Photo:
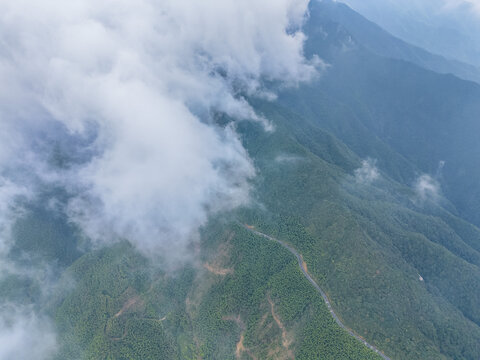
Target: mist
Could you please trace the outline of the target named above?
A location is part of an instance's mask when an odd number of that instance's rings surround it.
[[[354,171],[355,180],[358,184],[368,185],[380,178],[380,174],[376,164],[377,161],[374,159],[368,158],[362,161],[362,166]]]
[[[49,359],[55,353],[57,345],[55,333],[53,327],[48,318],[40,317],[29,307],[22,307],[8,304],[0,306],[0,358],[6,360],[25,360],[34,358],[40,360]]]
[[[427,200],[434,202],[438,201],[440,197],[441,193],[441,188],[439,182],[434,178],[427,174],[423,174],[417,178],[414,184],[414,189],[419,200],[423,202]]]
[[[9,137],[19,141],[3,142],[0,170],[4,183],[22,186],[35,183],[57,186],[71,194],[64,210],[94,244],[101,245],[127,239],[145,254],[155,253],[182,258],[188,255],[188,246],[211,214],[232,209],[249,203],[250,180],[255,176],[255,169],[235,130],[237,121],[258,121],[267,131],[272,130],[268,120],[256,114],[247,102],[246,97],[274,98],[263,83],[281,80],[283,86],[294,86],[315,76],[317,68],[303,57],[304,34],[299,30],[305,19],[308,0],[220,2],[126,0],[119,2],[71,1],[47,0],[40,2],[14,0],[0,3],[0,28],[4,35],[0,59],[0,79],[12,87],[0,93],[1,126],[7,128]],[[61,148],[62,167],[52,161],[54,147],[66,137],[71,142]],[[226,125],[219,125],[216,119],[224,115],[231,121]],[[25,155],[22,161],[8,153]]]
[[[344,2],[358,12],[396,36],[408,42],[448,58],[462,61],[480,67],[480,1],[476,0],[345,0]]]
[[[238,121],[259,122],[267,132],[274,130],[269,121],[254,112],[246,99],[254,97],[274,99],[275,95],[263,85],[268,81],[291,87],[316,77],[318,63],[307,61],[303,56],[304,35],[300,30],[307,15],[307,0],[234,1],[150,0],[95,1],[91,0],[59,1],[4,0],[0,4],[0,80],[5,85],[0,91],[0,261],[3,275],[16,274],[32,279],[42,292],[41,298],[48,298],[55,281],[47,277],[38,279],[35,274],[48,271],[50,265],[15,264],[8,256],[15,240],[11,229],[29,205],[42,201],[43,206],[64,214],[96,248],[127,239],[143,255],[162,259],[166,269],[183,264],[193,258],[192,243],[198,240],[198,232],[211,216],[249,203],[251,182],[257,173],[236,131]],[[57,348],[55,328],[34,303],[16,306],[0,300],[0,359],[50,358]]]

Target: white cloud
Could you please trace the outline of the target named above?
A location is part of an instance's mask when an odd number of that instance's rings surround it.
[[[316,72],[315,66],[307,62],[302,55],[304,36],[298,29],[303,22],[308,0],[225,1],[163,0],[109,0],[100,2],[92,0],[5,0],[0,3],[0,30],[2,34],[2,46],[0,50],[0,81],[10,86],[0,90],[0,126],[9,128],[8,136],[20,138],[8,152],[24,151],[30,155],[21,165],[24,173],[65,187],[75,196],[68,206],[69,214],[93,240],[102,243],[127,238],[145,253],[162,253],[166,255],[183,254],[199,228],[212,212],[227,210],[248,202],[249,181],[255,174],[253,166],[232,125],[221,127],[214,124],[215,113],[221,112],[237,120],[248,119],[262,122],[268,129],[268,122],[256,115],[242,95],[267,96],[262,80],[278,80],[290,85],[310,79]],[[83,151],[83,160],[63,171],[48,166],[44,151],[68,133],[73,141],[83,138],[85,146],[71,145],[70,151]],[[4,156],[0,161],[0,176],[12,167],[12,156]]]
[[[357,183],[366,184],[370,184],[379,178],[380,176],[379,172],[376,166],[376,160],[370,159],[366,159],[362,161],[362,166],[354,171],[355,179]]]
[[[8,252],[11,245],[11,229],[15,220],[22,212],[22,208],[17,204],[19,200],[31,197],[31,193],[28,189],[21,185],[14,183],[7,178],[0,176],[0,268],[2,271],[6,261],[3,258]]]
[[[419,177],[414,184],[414,189],[416,193],[420,200],[425,201],[425,200],[436,201],[440,198],[440,185],[437,180],[436,180],[429,175],[425,174]]]
[[[38,316],[28,307],[21,308],[14,305],[2,305],[0,308],[0,359],[5,360],[24,360],[31,359],[42,360],[51,358],[56,350],[56,337],[51,324],[48,319]]]
[[[17,268],[3,260],[11,244],[10,227],[22,211],[18,200],[33,198],[37,189],[43,185],[63,187],[72,197],[66,207],[68,214],[94,242],[101,244],[127,239],[145,254],[163,255],[170,265],[188,257],[189,245],[210,214],[231,209],[249,201],[249,182],[256,171],[235,130],[235,124],[220,126],[215,124],[216,114],[222,113],[235,120],[251,120],[260,122],[270,131],[270,123],[256,114],[244,98],[248,96],[275,97],[261,85],[266,80],[291,85],[310,79],[316,72],[315,64],[307,62],[302,55],[304,35],[298,30],[304,19],[309,0],[222,0],[114,0],[99,1],[91,0],[2,0],[0,4],[0,162],[0,261],[3,269],[30,277],[48,294],[50,286],[47,269]],[[46,359],[56,348],[54,330],[47,320],[31,308],[0,304],[0,359]],[[69,159],[68,166],[54,165],[52,155],[58,145]]]

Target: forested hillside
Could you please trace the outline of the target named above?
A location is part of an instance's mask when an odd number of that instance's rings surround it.
[[[283,359],[380,360],[381,356],[336,324],[322,297],[303,274],[295,256],[279,244],[248,231],[248,226],[278,239],[300,253],[306,270],[325,292],[341,322],[391,359],[478,360],[480,353],[480,145],[480,84],[432,71],[444,69],[474,78],[474,71],[398,41],[372,24],[363,29],[364,19],[340,3],[311,2],[310,16],[305,26],[307,56],[317,56],[326,63],[318,77],[294,87],[285,87],[272,80],[268,85],[279,97],[243,95],[254,111],[271,124],[271,130],[260,121],[235,121],[221,112],[212,116],[219,128],[234,129],[255,170],[248,203],[212,214],[196,238],[188,244],[188,261],[141,252],[128,238],[99,244],[90,242],[79,226],[58,209],[66,209],[70,195],[57,186],[44,186],[39,196],[25,199],[24,209],[12,229],[14,244],[8,251],[8,274],[0,279],[0,304],[21,303],[53,320],[58,342],[53,360],[74,359]],[[79,160],[69,157],[69,146],[59,146],[51,156],[54,167],[69,169]],[[13,271],[27,263],[32,273]]]

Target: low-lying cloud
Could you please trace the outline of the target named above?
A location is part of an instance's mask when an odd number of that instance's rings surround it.
[[[362,161],[362,166],[354,171],[355,178],[356,182],[361,184],[368,185],[376,180],[381,176],[376,165],[376,160],[368,158]]]
[[[40,317],[29,307],[21,307],[10,304],[0,306],[0,359],[5,360],[28,360],[32,359],[41,360],[50,359],[55,352],[57,347],[56,336],[52,325],[48,318]]]
[[[300,30],[308,4],[307,0],[275,0],[259,1],[129,0],[115,1],[5,0],[0,3],[0,29],[2,36],[0,55],[0,81],[5,85],[0,91],[0,126],[9,139],[19,138],[2,144],[0,159],[0,174],[7,185],[18,177],[14,170],[22,169],[25,178],[65,188],[72,197],[65,208],[69,215],[93,241],[102,244],[126,238],[145,253],[182,253],[210,214],[231,209],[249,201],[249,181],[255,174],[255,170],[235,130],[235,122],[223,127],[216,124],[217,115],[222,114],[235,121],[245,120],[259,121],[268,129],[268,121],[258,116],[246,101],[246,96],[271,96],[262,84],[276,80],[290,86],[309,79],[317,73],[314,65],[303,58],[304,36]],[[60,147],[62,161],[51,161],[54,148],[67,138],[72,142]],[[20,164],[10,154],[29,154]]]
[[[41,200],[45,207],[55,204],[55,211],[64,211],[94,244],[103,245],[126,239],[145,255],[161,255],[169,266],[189,258],[189,246],[211,214],[227,211],[249,202],[250,181],[255,175],[255,169],[236,131],[237,121],[256,121],[271,131],[269,120],[257,115],[245,99],[252,97],[275,98],[263,84],[275,82],[289,87],[316,75],[316,65],[303,58],[304,34],[299,30],[306,16],[308,0],[219,0],[125,0],[117,1],[71,0],[2,0],[0,4],[0,147],[0,260],[3,272],[32,278],[46,292],[55,285],[36,275],[49,269],[19,268],[7,262],[7,255],[12,245],[12,225],[23,212],[23,203]],[[34,304],[19,307],[0,300],[0,359],[48,359],[56,348],[55,330]],[[58,198],[48,198],[47,194],[63,194]]]
[[[439,182],[428,174],[423,174],[415,181],[414,185],[414,189],[419,199],[422,201],[430,200],[435,202],[440,198],[441,192],[441,188]]]
[[[19,203],[32,197],[32,192],[23,185],[14,183],[10,179],[0,176],[0,280],[2,279],[2,275],[11,267],[11,265],[6,257],[13,242],[12,235],[12,226],[17,218],[22,215],[23,210]]]

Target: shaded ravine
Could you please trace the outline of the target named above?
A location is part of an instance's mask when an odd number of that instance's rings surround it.
[[[241,224],[247,230],[258,236],[262,237],[279,244],[285,248],[293,254],[297,258],[299,266],[302,272],[307,279],[315,288],[319,292],[323,299],[331,315],[337,324],[343,329],[348,332],[348,334],[364,344],[367,347],[375,352],[385,360],[392,360],[385,355],[378,349],[374,346],[370,344],[360,336],[356,334],[350,329],[343,324],[333,309],[329,300],[325,292],[324,292],[310,275],[307,270],[305,264],[301,255],[292,247],[286,243],[280,240],[260,232],[256,230],[252,227],[247,225]]]

